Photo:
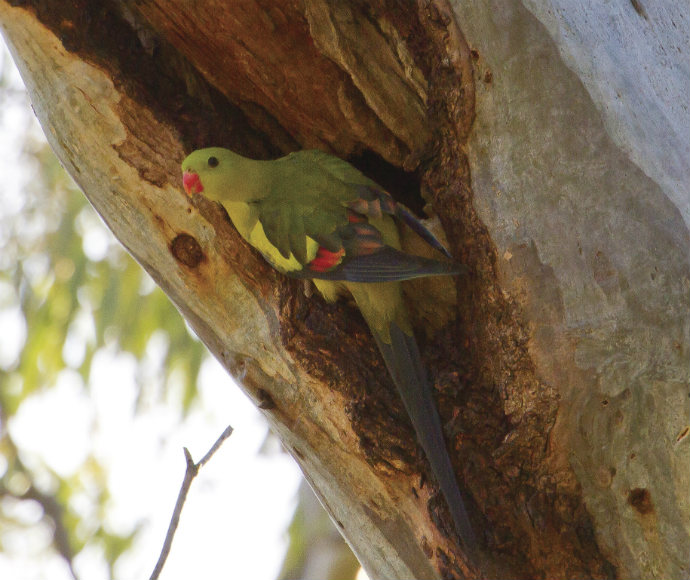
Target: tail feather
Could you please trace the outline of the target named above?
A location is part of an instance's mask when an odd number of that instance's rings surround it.
[[[397,387],[421,445],[430,463],[441,490],[449,506],[457,530],[466,549],[472,551],[476,549],[476,539],[470,523],[446,447],[439,415],[425,371],[422,365],[418,348],[415,339],[401,330],[397,324],[392,323],[390,327],[390,344],[384,341],[374,332],[378,345],[391,375]]]

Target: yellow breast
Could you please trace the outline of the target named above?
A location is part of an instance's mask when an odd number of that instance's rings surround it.
[[[247,240],[253,246],[258,249],[269,263],[281,272],[288,272],[303,269],[302,265],[291,252],[289,258],[285,258],[278,250],[266,237],[262,224],[257,220],[253,227],[250,231]],[[307,255],[308,261],[311,261],[316,255],[319,246],[317,242],[311,238],[307,236]]]

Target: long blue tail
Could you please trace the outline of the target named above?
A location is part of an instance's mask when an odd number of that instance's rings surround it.
[[[476,551],[476,539],[470,523],[452,465],[447,451],[440,419],[414,336],[409,336],[399,328],[397,324],[392,323],[390,329],[391,344],[385,343],[373,332],[390,373],[397,387],[420,443],[430,463],[441,490],[448,504],[458,532],[466,550]]]

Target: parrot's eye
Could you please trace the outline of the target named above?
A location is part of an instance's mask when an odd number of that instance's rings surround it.
[[[219,160],[214,156],[212,156],[208,158],[207,162],[209,167],[214,168],[218,166],[219,164]]]

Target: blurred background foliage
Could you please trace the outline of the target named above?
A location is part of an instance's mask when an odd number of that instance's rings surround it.
[[[23,501],[37,502],[54,533],[53,545],[68,561],[89,542],[100,542],[110,566],[131,545],[137,529],[125,536],[114,534],[100,525],[84,533],[81,516],[74,509],[76,498],[90,497],[95,512],[108,500],[108,490],[103,486],[86,490],[84,482],[105,482],[99,460],[89,456],[78,473],[66,480],[44,465],[26,466],[5,425],[31,395],[52,388],[66,369],[79,373],[84,391],[89,391],[91,363],[99,349],[130,352],[138,361],[137,382],[140,396],[162,400],[172,379],[182,386],[181,409],[186,412],[195,396],[197,378],[205,352],[203,345],[194,338],[169,300],[115,240],[52,153],[30,116],[13,114],[17,106],[28,106],[26,95],[11,82],[12,64],[4,55],[0,77],[0,110],[9,124],[19,121],[24,126],[12,128],[25,136],[15,160],[31,178],[20,184],[21,195],[5,190],[0,221],[0,321],[3,336],[0,352],[0,417],[3,426],[0,448],[4,464],[0,481],[0,525],[5,530],[13,528],[20,531],[35,524],[17,504]],[[158,357],[146,357],[154,343]],[[4,549],[2,541],[6,534],[0,534],[0,549]]]
[[[28,458],[12,439],[8,424],[31,396],[54,388],[62,373],[78,374],[86,397],[93,386],[91,371],[93,359],[102,350],[128,353],[136,359],[137,400],[178,406],[182,417],[197,398],[197,378],[207,353],[164,294],[112,236],[54,156],[30,115],[13,115],[17,107],[29,107],[25,92],[13,79],[13,64],[0,46],[0,127],[19,122],[12,130],[24,136],[21,147],[1,153],[23,167],[28,179],[7,185],[0,193],[0,424],[0,552],[13,549],[4,543],[18,534],[28,534],[40,524],[52,535],[44,544],[64,557],[74,578],[73,557],[88,545],[99,544],[111,578],[116,560],[135,543],[140,523],[133,525],[127,534],[115,533],[97,517],[86,526],[83,513],[100,514],[108,500],[107,479],[98,458],[88,454],[74,474],[66,477],[32,457]],[[299,490],[298,508],[288,531],[289,546],[279,579],[313,578],[347,580],[356,576],[359,566],[305,482]]]

